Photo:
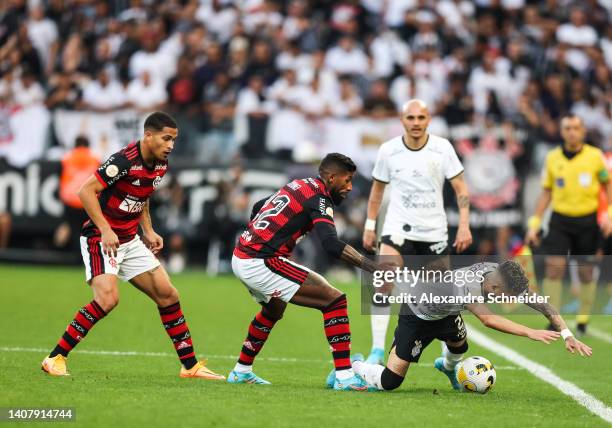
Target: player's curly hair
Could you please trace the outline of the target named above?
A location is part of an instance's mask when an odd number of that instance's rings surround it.
[[[345,155],[338,153],[328,153],[322,160],[319,166],[319,172],[329,171],[333,169],[342,171],[347,172],[356,172],[356,166],[352,160],[352,159]]]
[[[500,274],[507,290],[514,295],[520,295],[528,290],[529,281],[521,265],[515,261],[507,260],[498,265],[498,271]]]

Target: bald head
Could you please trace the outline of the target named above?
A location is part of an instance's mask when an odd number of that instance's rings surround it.
[[[400,119],[405,130],[405,135],[408,140],[412,140],[414,142],[420,141],[426,135],[428,126],[430,121],[430,117],[427,105],[425,102],[419,99],[411,99],[402,106],[401,115]]]
[[[420,99],[412,99],[403,104],[401,112],[402,115],[408,114],[409,111],[420,110],[424,110],[428,113],[428,107],[426,103],[422,100]]]

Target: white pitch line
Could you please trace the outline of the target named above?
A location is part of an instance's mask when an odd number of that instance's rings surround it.
[[[538,378],[548,383],[586,408],[592,413],[598,416],[607,422],[612,423],[612,409],[604,403],[586,392],[574,384],[561,378],[548,368],[531,360],[510,348],[494,340],[469,325],[469,330],[468,337],[475,343],[497,354],[507,360],[525,369]]]
[[[587,337],[590,336],[608,343],[608,344],[612,344],[612,334],[610,334],[606,332],[593,327],[589,325],[587,328]]]
[[[155,352],[123,351],[93,350],[81,350],[79,349],[74,351],[74,353],[94,355],[115,356],[161,357],[176,357],[176,354],[171,353]],[[332,360],[320,359],[308,359],[294,358],[272,357],[257,357],[258,360],[273,362],[288,363],[319,363],[330,364]],[[50,350],[42,348],[8,347],[0,347],[0,352],[28,352],[45,354]],[[205,354],[200,357],[224,359],[237,360],[239,356],[233,355],[219,355]],[[495,365],[496,369],[513,370],[522,370],[522,368],[514,366],[501,366]],[[419,363],[418,366],[425,367],[433,367],[432,363]]]

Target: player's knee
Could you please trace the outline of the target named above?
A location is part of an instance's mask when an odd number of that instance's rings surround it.
[[[381,375],[381,385],[384,390],[393,390],[398,388],[402,384],[404,377],[397,374],[391,370],[385,367]]]
[[[164,307],[169,306],[179,301],[179,293],[177,289],[172,285],[168,285],[159,293],[157,297],[156,302],[160,307]]]
[[[284,309],[282,310],[278,310],[274,309],[270,310],[271,309],[262,308],[262,314],[268,319],[274,322],[277,322],[283,318],[284,313]]]
[[[119,296],[117,292],[113,291],[99,293],[95,298],[96,301],[104,311],[104,312],[108,313],[114,309],[118,305],[119,301]]]

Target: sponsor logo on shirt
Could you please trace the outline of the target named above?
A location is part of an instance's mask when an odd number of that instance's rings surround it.
[[[141,201],[135,198],[128,195],[121,203],[119,207],[123,211],[131,213],[140,212],[143,210],[146,201]]]
[[[155,168],[156,172],[158,170],[165,170],[167,169],[167,165],[165,164],[159,164],[158,165],[157,164]]]
[[[133,165],[130,169],[130,171],[139,171],[143,169],[143,166],[139,164],[140,165]]]

